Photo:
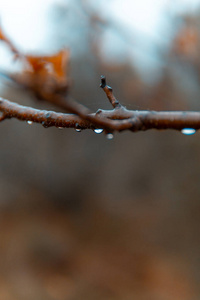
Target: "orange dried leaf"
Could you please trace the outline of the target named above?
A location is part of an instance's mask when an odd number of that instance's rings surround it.
[[[10,48],[14,52],[16,57],[20,58],[24,64],[24,69],[22,73],[11,77],[17,82],[27,88],[31,90],[39,97],[45,99],[48,93],[63,93],[65,94],[69,86],[69,81],[67,76],[68,72],[67,68],[69,63],[69,50],[63,49],[57,53],[51,56],[42,56],[24,55],[19,52],[12,43],[6,36],[0,27],[0,40],[4,41]]]
[[[55,55],[50,57],[45,57],[49,63],[52,63],[55,74],[58,78],[64,78],[66,74],[66,70],[68,65],[69,59],[69,51],[66,49],[64,49],[60,51]]]
[[[67,64],[68,66],[69,58],[69,52],[67,49],[63,49],[56,54],[51,56],[27,56],[25,57],[28,63],[29,72],[30,71],[31,71],[38,74],[42,74],[47,76],[50,72],[52,76],[57,77],[57,79],[62,80],[66,78]]]

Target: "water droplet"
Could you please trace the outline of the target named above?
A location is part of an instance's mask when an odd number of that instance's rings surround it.
[[[58,127],[58,129],[63,129],[63,127]]]
[[[103,131],[103,129],[96,129],[93,131],[97,134],[101,134]]]
[[[49,112],[47,113],[45,114],[47,115],[45,115],[47,119],[51,117],[51,113]]]
[[[43,120],[42,125],[44,128],[48,128],[49,126],[50,125],[46,124]]]
[[[27,124],[32,125],[33,123],[33,122],[29,120],[28,122],[27,120]]]
[[[75,125],[75,129],[77,132],[81,132],[81,128],[77,122]]]
[[[182,133],[186,135],[191,135],[195,133],[197,131],[195,129],[191,128],[185,128],[181,130]]]
[[[106,137],[108,140],[112,140],[114,137],[115,136],[111,133],[108,133],[106,136]]]

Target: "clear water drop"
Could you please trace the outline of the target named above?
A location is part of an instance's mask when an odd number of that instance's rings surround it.
[[[93,131],[97,134],[101,134],[103,131],[103,129],[96,129]]]
[[[63,129],[63,127],[58,127],[58,129]]]
[[[76,132],[81,132],[82,129],[81,128],[79,124],[77,123],[76,122],[75,127]]]
[[[111,133],[108,133],[106,136],[106,137],[108,140],[112,140],[114,137],[115,136]]]
[[[42,125],[44,128],[48,128],[49,126],[50,125],[46,124],[43,120]]]
[[[191,128],[185,128],[181,130],[182,133],[186,135],[191,135],[195,133],[197,131],[195,129]]]
[[[29,121],[31,120],[27,121],[27,124],[32,125],[33,123],[33,121]]]

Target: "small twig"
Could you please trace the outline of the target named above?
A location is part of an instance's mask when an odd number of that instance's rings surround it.
[[[101,82],[100,86],[104,91],[106,93],[107,97],[108,98],[110,102],[114,109],[115,108],[121,108],[122,106],[119,102],[115,97],[113,94],[113,91],[111,87],[106,84],[106,77],[102,75],[101,78]]]
[[[0,25],[0,40],[4,41],[8,46],[14,54],[15,56],[14,58],[20,57],[24,57],[23,56],[14,45],[6,36],[2,30]]]

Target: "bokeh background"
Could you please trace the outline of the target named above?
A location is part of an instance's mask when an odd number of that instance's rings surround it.
[[[170,130],[133,133],[129,132],[116,133],[111,141],[103,134],[97,134],[88,130],[79,133],[72,129],[45,128],[36,124],[31,125],[12,119],[0,123],[0,299],[5,300],[104,300],[196,300],[200,298],[200,188],[199,184],[200,172],[200,133],[189,136]],[[1,25],[7,35],[23,53],[50,55],[65,46],[70,50],[70,76],[72,83],[70,95],[93,110],[111,108],[103,92],[99,89],[100,75],[105,74],[118,99],[129,109],[180,110],[200,110],[200,10],[199,1],[168,0],[124,1],[111,0],[103,1],[75,0],[5,1],[1,0],[0,7]],[[16,73],[20,67],[13,60],[13,55],[5,44],[0,42],[0,92],[2,97],[33,107],[61,111],[50,104],[36,100],[32,94],[18,86],[2,74],[6,72]]]

